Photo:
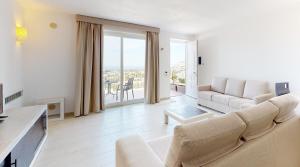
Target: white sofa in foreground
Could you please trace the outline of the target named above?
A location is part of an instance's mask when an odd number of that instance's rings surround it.
[[[274,96],[269,92],[268,83],[264,81],[244,80],[240,80],[236,79],[228,78],[215,77],[210,85],[202,85],[198,87],[198,104],[221,112],[226,113],[238,110],[252,106],[258,104],[267,100]]]
[[[130,136],[118,140],[116,144],[116,166],[119,167],[296,167],[300,166],[300,117],[295,114],[294,110],[298,104],[298,100],[290,95],[283,95],[285,96],[276,97],[257,105],[239,111],[226,114],[219,117],[209,119],[188,124],[180,125],[175,128],[174,136],[165,137],[146,142],[139,136]]]

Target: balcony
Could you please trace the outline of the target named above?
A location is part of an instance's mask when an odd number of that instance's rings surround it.
[[[120,73],[119,71],[114,70],[112,71],[105,71],[104,73],[105,83],[105,104],[121,103],[121,89],[122,87],[124,93],[123,98],[123,102],[124,102],[143,99],[144,97],[144,71],[140,70],[128,70],[124,71],[124,76],[123,87],[121,86]]]

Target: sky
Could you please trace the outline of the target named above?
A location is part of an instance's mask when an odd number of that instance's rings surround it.
[[[186,44],[183,42],[175,42],[171,41],[170,46],[170,56],[171,54],[170,61],[171,67],[179,63],[179,62],[183,62],[185,61],[186,49]]]
[[[124,58],[124,69],[144,69],[145,63],[145,39],[125,38],[124,36],[123,40]],[[111,70],[120,69],[121,53],[121,39],[120,37],[104,35],[104,69],[107,70]],[[179,63],[180,62],[184,62],[185,60],[186,44],[182,42],[171,42],[170,45],[170,52],[171,56],[170,60],[171,62],[171,66],[173,66]]]
[[[123,40],[124,60],[124,69],[144,69],[145,63],[145,40],[143,39],[125,38],[124,36]],[[121,53],[121,39],[120,37],[110,36],[105,36],[104,39],[104,69],[109,69],[107,70],[116,69],[120,69]]]

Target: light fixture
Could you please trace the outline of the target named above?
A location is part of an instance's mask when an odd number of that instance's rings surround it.
[[[27,37],[27,29],[23,27],[19,26],[17,26],[16,29],[16,38],[17,42],[21,42],[22,43]]]
[[[52,21],[49,25],[50,28],[52,29],[56,29],[58,27],[57,23],[53,22]]]

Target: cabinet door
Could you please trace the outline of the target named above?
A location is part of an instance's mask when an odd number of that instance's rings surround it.
[[[12,151],[11,154],[11,163],[15,163],[18,165],[13,165],[11,166],[22,167],[26,167],[30,166],[31,162],[33,159],[36,151],[45,134],[45,118],[46,120],[45,114],[40,117],[28,132],[20,141]]]
[[[0,167],[11,167],[11,154],[10,154],[0,163]]]

